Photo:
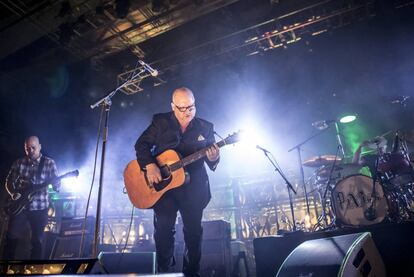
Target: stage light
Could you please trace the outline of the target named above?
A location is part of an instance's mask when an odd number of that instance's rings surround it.
[[[240,118],[239,122],[235,123],[235,126],[240,126],[241,133],[240,134],[240,141],[233,145],[234,146],[223,149],[223,151],[230,151],[229,157],[233,156],[233,159],[239,162],[234,162],[228,165],[229,174],[236,175],[245,174],[249,170],[254,169],[254,171],[258,171],[265,170],[267,161],[262,151],[256,148],[257,145],[267,148],[271,145],[263,128],[258,124],[259,120],[255,118],[253,114],[247,114],[244,118]]]
[[[76,192],[80,191],[81,187],[81,186],[77,178],[78,177],[69,177],[61,180],[61,188],[62,190]]]
[[[341,117],[339,121],[342,123],[348,123],[353,122],[356,118],[356,116],[354,115],[347,115],[342,117]]]

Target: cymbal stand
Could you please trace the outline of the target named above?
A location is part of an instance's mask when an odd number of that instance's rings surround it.
[[[302,162],[301,151],[301,147],[309,141],[325,132],[329,129],[329,125],[328,127],[319,131],[295,146],[288,150],[288,152],[290,152],[296,149],[297,151],[298,157],[298,161],[301,177],[301,181],[304,191],[306,207],[307,214],[309,217],[310,213],[309,202],[307,192],[305,179],[303,166]]]
[[[322,218],[325,222],[325,226],[328,227],[328,220],[326,214],[326,199],[327,193],[331,183],[333,171],[335,168],[338,156],[339,156],[339,152],[342,148],[341,144],[338,144],[337,149],[334,160],[333,164],[332,164],[328,178],[323,196],[321,199],[322,211]]]
[[[344,159],[346,157],[345,150],[342,142],[341,135],[338,123],[339,122],[335,121],[335,127],[337,140],[339,145],[341,149],[341,153],[342,153]]]
[[[279,174],[285,182],[287,187],[289,198],[291,212],[293,224],[293,231],[296,231],[296,224],[294,215],[293,202],[291,192],[292,191],[293,191],[295,195],[297,193],[290,182],[288,181],[286,177],[281,170],[275,163],[269,155],[267,155],[271,152],[263,148],[257,148],[259,149],[263,151],[263,152],[274,168],[276,172],[280,173]],[[277,213],[277,209],[275,212]]]
[[[366,219],[371,221],[375,220],[376,216],[375,205],[377,199],[376,190],[376,185],[379,173],[378,169],[378,165],[379,165],[381,151],[379,146],[377,146],[377,157],[375,163],[375,169],[372,180],[373,184],[373,187],[371,195],[371,203],[369,207],[364,211],[364,215]]]

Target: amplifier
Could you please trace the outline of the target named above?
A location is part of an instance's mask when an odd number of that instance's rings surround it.
[[[87,217],[85,224],[87,226],[83,226],[84,222],[84,218],[78,218],[68,219],[62,220],[59,234],[61,237],[77,235],[81,235],[82,233],[82,229],[84,229],[85,234],[93,234],[95,222],[95,217]]]
[[[203,240],[211,240],[219,239],[229,240],[230,242],[231,232],[231,228],[230,223],[224,220],[214,220],[212,221],[204,221],[202,222],[203,232]],[[179,242],[184,242],[183,229],[183,225],[181,224],[177,224],[176,227],[176,241]]]
[[[50,259],[69,259],[78,258],[89,257],[92,251],[93,237],[90,235],[85,235],[84,238],[83,247],[82,251],[80,251],[82,236],[80,234],[75,236],[59,237],[55,240],[50,257]],[[80,252],[82,253],[81,257],[79,255]]]
[[[202,222],[203,230],[202,253],[201,266],[200,270],[202,276],[214,276],[227,277],[231,275],[231,259],[230,236],[230,223],[223,220],[216,220],[214,221],[208,221]],[[183,262],[183,257],[185,250],[185,245],[182,233],[182,225],[178,225],[177,228],[175,250],[175,255],[176,263],[175,270],[179,272],[182,268]]]

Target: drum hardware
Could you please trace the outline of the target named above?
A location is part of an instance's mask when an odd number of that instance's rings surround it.
[[[335,224],[340,227],[344,226],[357,227],[375,224],[383,222],[391,213],[388,204],[388,200],[380,183],[377,181],[375,185],[375,194],[372,194],[374,190],[373,187],[374,186],[372,178],[359,174],[352,175],[338,182],[333,189],[331,197],[335,215]],[[368,214],[375,212],[374,216]],[[372,206],[371,211],[368,210]]]
[[[382,177],[386,184],[392,188],[398,186],[414,182],[414,171],[410,161],[410,158],[406,141],[401,138],[398,131],[397,131],[394,139],[392,152],[388,153],[378,153],[380,159],[379,162],[378,169],[382,175]]]
[[[289,182],[284,174],[277,164],[277,162],[273,160],[274,158],[273,154],[269,151],[257,145],[256,148],[257,148],[261,150],[272,165],[275,170],[282,178],[285,182],[287,189],[289,197],[289,200],[292,217],[293,224],[293,231],[296,231],[296,228],[294,216],[293,202],[291,192],[292,192],[296,195],[297,193],[290,182]],[[306,187],[305,189],[305,196],[307,204],[308,209],[309,211],[308,201],[307,203]],[[269,152],[270,154],[272,157],[269,156]]]
[[[326,197],[328,189],[330,186],[332,175],[337,162],[341,160],[338,155],[339,155],[339,152],[342,147],[340,144],[337,146],[337,150],[333,160],[332,166],[331,166],[325,189],[323,195],[322,199],[319,191],[318,193],[321,200],[322,210],[322,214],[320,220],[324,220],[325,222],[325,226],[328,227],[329,227],[328,223],[328,219],[326,213]]]
[[[290,152],[296,149],[297,151],[298,160],[299,168],[301,176],[301,183],[303,187],[305,197],[306,205],[306,209],[308,216],[310,213],[308,197],[308,193],[307,192],[305,178],[303,166],[301,154],[301,147],[309,141],[329,130],[329,125],[327,125],[327,127],[322,129],[318,132],[312,135],[300,143],[288,150],[288,152]],[[293,211],[293,207],[291,207],[293,225],[295,231],[296,230],[296,226]]]
[[[317,218],[317,222],[314,226],[314,230],[325,227],[358,227],[386,222],[399,222],[414,219],[414,171],[411,162],[414,158],[414,152],[408,152],[407,142],[397,131],[391,152],[384,152],[388,141],[383,137],[393,131],[389,131],[384,134],[368,140],[364,146],[371,149],[369,154],[375,151],[375,168],[372,164],[371,171],[372,178],[361,174],[364,165],[354,164],[341,164],[342,159],[335,160],[334,155],[323,155],[309,158],[301,165],[316,168],[315,172],[307,181],[308,186],[313,184],[314,188],[309,193],[318,194],[323,213]],[[332,208],[331,212],[326,210],[328,204]],[[332,223],[327,225],[330,218]]]
[[[372,199],[371,203],[367,210],[364,211],[364,215],[367,220],[372,221],[376,219],[376,213],[375,206],[377,197],[376,196],[376,187],[379,171],[378,173],[379,160],[380,156],[377,156],[375,163],[375,171],[373,175],[373,179],[372,182],[373,186],[371,195],[374,196]],[[378,150],[379,151],[380,146],[381,145],[377,144]]]

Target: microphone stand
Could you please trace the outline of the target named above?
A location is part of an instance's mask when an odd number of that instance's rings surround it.
[[[342,156],[343,154],[343,158],[346,158],[345,151],[342,141],[340,132],[338,122],[336,121],[334,122],[336,131],[336,135],[338,142],[338,144],[340,145]]]
[[[284,175],[278,167],[274,162],[269,156],[268,153],[270,153],[270,152],[260,147],[257,148],[263,151],[263,152],[274,168],[276,172],[278,172],[285,182],[286,183],[288,192],[290,205],[291,213],[292,217],[293,227],[292,226],[293,231],[296,231],[296,224],[294,214],[293,204],[291,192],[292,191],[293,191],[295,195],[297,193],[291,184]],[[274,212],[277,213],[277,210]]]
[[[104,169],[106,149],[106,145],[108,138],[108,134],[109,128],[108,124],[109,114],[112,103],[111,98],[121,89],[127,85],[137,77],[144,78],[140,75],[146,70],[142,68],[139,72],[131,76],[131,78],[125,81],[125,82],[95,103],[89,106],[92,110],[99,106],[102,106],[102,108],[105,112],[105,117],[103,133],[102,142],[101,158],[100,171],[99,183],[98,188],[98,195],[96,213],[95,225],[94,240],[92,252],[92,257],[97,259],[98,246],[98,242],[100,235],[100,228],[101,206],[102,194],[104,174]]]
[[[297,145],[288,150],[289,153],[295,149],[297,150],[298,157],[298,161],[301,177],[301,181],[304,191],[306,206],[306,208],[308,216],[310,216],[310,211],[308,197],[306,187],[304,172],[302,161],[301,152],[301,147],[309,141],[325,132],[329,129],[329,125],[328,127],[316,133]]]

